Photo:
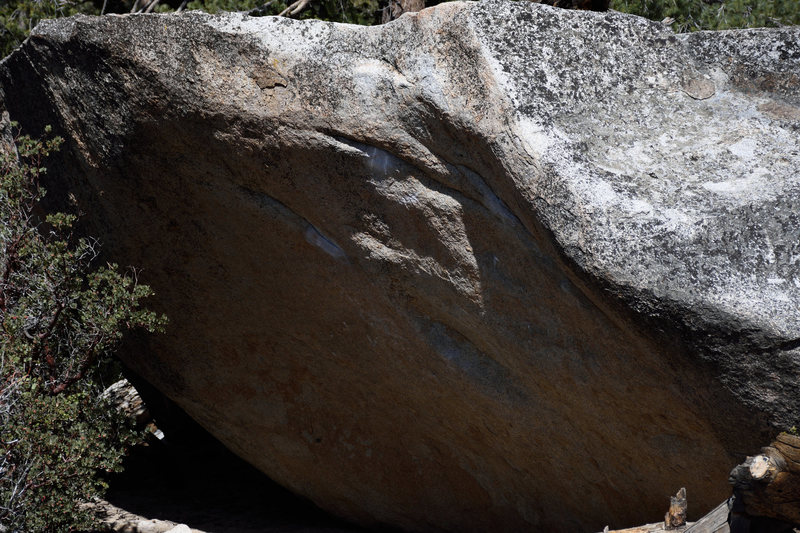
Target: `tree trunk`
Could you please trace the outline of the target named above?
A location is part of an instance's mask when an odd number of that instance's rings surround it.
[[[416,12],[425,8],[425,0],[389,0],[389,4],[383,8],[382,19],[382,23],[387,23],[400,17],[403,13],[410,12]]]

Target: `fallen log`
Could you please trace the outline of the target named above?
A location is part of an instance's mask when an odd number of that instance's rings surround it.
[[[733,495],[695,523],[685,523],[687,504],[685,489],[681,489],[676,495],[670,498],[670,506],[663,522],[619,530],[604,529],[604,533],[785,533],[800,531],[800,494],[800,436],[782,432],[770,446],[764,447],[759,455],[749,456],[731,471],[729,481],[733,488]]]
[[[782,530],[780,524],[770,525],[770,531],[792,531],[791,524],[800,524],[800,436],[782,432],[771,445],[762,449],[761,454],[747,458],[744,462],[733,469],[728,482],[733,486],[734,496],[741,504],[741,510],[737,513],[735,508],[732,518],[738,518],[742,521],[753,521],[759,519],[762,523],[764,518],[785,523]]]
[[[659,522],[635,527],[617,530],[604,529],[603,533],[677,533],[685,533],[687,527],[683,526],[677,529],[666,530],[664,522]]]
[[[800,532],[800,436],[782,432],[771,445],[762,449],[759,455],[747,457],[745,461],[732,470],[728,481],[733,487],[733,496],[694,523],[685,523],[687,505],[686,492],[683,488],[674,496],[670,497],[670,506],[664,522],[617,530],[604,529],[604,533],[779,533]]]
[[[684,533],[730,533],[730,527],[728,521],[730,513],[729,500],[723,502],[702,518],[690,526]]]
[[[686,492],[684,487],[674,496],[670,497],[670,505],[664,522],[655,523],[619,530],[610,530],[607,526],[602,533],[731,533],[728,524],[729,508],[727,500],[719,505],[712,511],[696,522],[686,522],[686,513],[688,508]]]

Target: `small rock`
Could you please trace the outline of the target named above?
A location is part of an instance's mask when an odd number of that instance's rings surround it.
[[[116,382],[110,386],[102,393],[101,397],[107,398],[122,412],[127,416],[135,420],[137,427],[141,428],[146,426],[151,420],[151,416],[141,397],[131,383],[127,379],[123,379]]]
[[[142,520],[137,523],[137,533],[190,533],[190,529],[183,524],[178,526],[173,522],[151,519],[153,520]],[[179,529],[181,525],[187,529]]]

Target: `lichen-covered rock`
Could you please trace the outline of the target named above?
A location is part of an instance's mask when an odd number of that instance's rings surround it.
[[[233,450],[276,480],[329,510],[362,523],[432,531],[584,531],[644,522],[663,513],[665,497],[686,486],[691,519],[725,498],[727,473],[775,427],[795,425],[800,411],[800,214],[800,28],[675,35],[662,25],[615,13],[572,12],[534,4],[495,1],[448,3],[373,29],[312,21],[189,14],[67,19],[42,23],[26,44],[0,65],[4,107],[32,133],[51,122],[69,143],[51,169],[53,198],[73,198],[116,261],[142,267],[141,277],[159,293],[153,305],[171,317],[168,334],[143,340],[127,361]]]

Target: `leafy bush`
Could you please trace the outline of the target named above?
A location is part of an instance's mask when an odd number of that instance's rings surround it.
[[[380,24],[381,16],[381,8],[386,2],[381,3],[377,0],[310,0],[307,6],[295,16],[300,19],[312,19],[368,25]],[[187,9],[215,13],[229,11],[247,11],[258,16],[278,15],[293,3],[293,0],[192,0],[187,5]],[[168,4],[160,8],[163,13],[171,10]]]
[[[90,2],[72,2],[68,0],[0,0],[0,53],[3,58],[21,43],[40,20],[72,15],[78,13],[95,13],[95,6]]]
[[[611,0],[612,9],[660,21],[667,18],[674,19],[673,29],[680,32],[708,29],[723,29],[800,24],[800,3],[796,0]],[[20,44],[39,20],[75,14],[127,13],[151,0],[41,0],[0,0],[0,55],[5,56]],[[381,22],[381,9],[388,4],[388,0],[310,0],[306,7],[295,16],[299,18],[311,18],[368,25],[377,24]],[[193,9],[215,13],[223,11],[249,11],[259,15],[277,15],[292,4],[294,0],[158,0],[153,10],[159,12],[169,12],[178,9]],[[443,0],[428,0],[427,6],[438,4]]]
[[[676,32],[683,32],[699,30],[720,30],[725,29],[762,27],[800,24],[800,3],[796,0],[612,0],[611,9],[638,15],[654,20],[673,19],[672,26]]]
[[[102,494],[106,486],[100,474],[118,470],[126,447],[134,441],[134,432],[122,416],[100,396],[104,374],[109,372],[112,351],[127,330],[139,327],[152,332],[162,329],[166,319],[141,308],[139,301],[152,293],[149,288],[136,282],[135,272],[121,274],[115,264],[93,269],[99,250],[96,241],[73,237],[74,216],[60,213],[42,217],[38,210],[45,191],[39,184],[44,157],[58,148],[61,138],[42,141],[19,135],[15,140],[16,148],[0,154],[0,522],[12,531],[65,531],[92,526],[92,515],[83,504]]]
[[[0,57],[4,57],[21,44],[40,20],[68,16],[76,14],[99,15],[105,13],[128,13],[134,8],[145,4],[148,0],[103,0],[0,0]],[[370,25],[379,23],[381,18],[381,8],[389,0],[310,0],[306,8],[298,14],[297,18],[314,18],[324,20]],[[158,12],[171,12],[177,9],[199,10],[214,13],[226,11],[250,11],[259,16],[279,14],[295,0],[192,0],[185,3],[181,0],[160,0],[153,11]]]

